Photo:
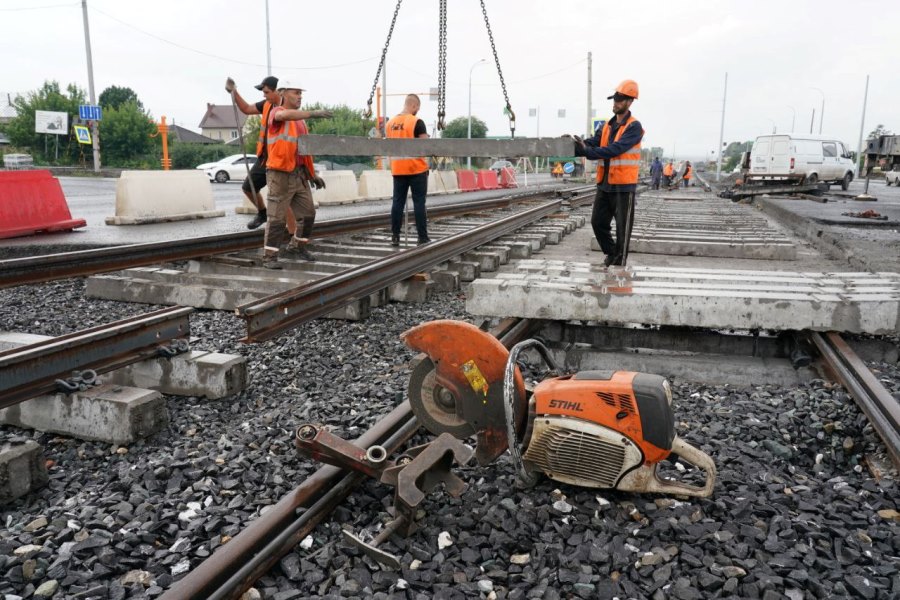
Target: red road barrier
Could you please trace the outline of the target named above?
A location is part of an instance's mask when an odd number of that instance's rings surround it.
[[[86,226],[85,219],[73,219],[58,180],[47,170],[30,170],[28,171],[0,171],[0,239],[25,236],[41,232],[63,231]]]
[[[459,170],[457,173],[458,188],[463,192],[473,191],[477,189],[475,172],[471,170]]]
[[[477,189],[482,190],[491,190],[500,188],[496,172],[492,170],[482,170],[478,172],[477,179]]]
[[[516,178],[516,174],[514,169],[510,167],[505,167],[501,169],[499,186],[502,188],[517,188],[518,186]]]

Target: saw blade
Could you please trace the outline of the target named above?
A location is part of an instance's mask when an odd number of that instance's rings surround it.
[[[434,362],[425,356],[414,368],[409,380],[408,393],[410,404],[413,412],[425,428],[436,435],[448,433],[459,439],[465,439],[475,434],[475,428],[460,417],[457,413],[458,408],[456,400],[451,392],[436,382]]]

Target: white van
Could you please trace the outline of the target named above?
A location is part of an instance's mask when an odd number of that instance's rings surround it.
[[[830,137],[804,134],[772,134],[758,137],[751,150],[749,180],[786,181],[797,180],[809,184],[820,182],[830,184],[841,184],[842,190],[847,190],[851,181],[857,176],[857,167],[846,145],[839,140]]]

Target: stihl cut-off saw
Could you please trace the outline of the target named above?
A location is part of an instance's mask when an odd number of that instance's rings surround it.
[[[715,466],[710,456],[676,436],[668,381],[660,376],[646,373],[589,371],[565,374],[557,366],[545,346],[536,340],[525,340],[508,351],[497,339],[469,323],[439,319],[410,329],[401,336],[408,346],[425,354],[414,369],[409,384],[409,400],[414,414],[435,436],[448,433],[459,439],[476,436],[475,458],[485,466],[509,450],[521,482],[534,485],[541,473],[554,480],[580,486],[703,497],[711,496],[715,478]],[[697,486],[659,477],[658,464],[673,455],[705,471],[705,485]],[[550,375],[528,390],[516,363],[521,352],[534,348],[550,369]]]

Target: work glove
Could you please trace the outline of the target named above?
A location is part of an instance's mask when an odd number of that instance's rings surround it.
[[[229,94],[233,93],[233,92],[235,88],[235,81],[230,77],[229,76],[226,80],[225,89]]]
[[[326,110],[315,110],[311,112],[310,118],[331,118],[334,114],[330,111]]]
[[[315,175],[312,179],[312,183],[317,190],[320,189],[325,189],[326,185],[324,181],[321,177]]]
[[[586,148],[584,140],[579,136],[576,135],[571,137],[575,143],[575,147],[574,151],[576,156],[585,156]]]

